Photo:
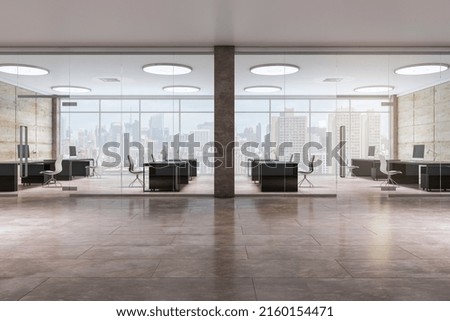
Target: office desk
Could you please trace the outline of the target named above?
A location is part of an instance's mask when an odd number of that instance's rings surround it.
[[[192,177],[196,177],[197,176],[197,172],[198,164],[197,159],[169,159],[168,162],[185,162],[188,164],[188,168],[183,165],[180,169],[180,179],[181,179],[180,183],[183,184],[188,184],[186,177],[191,181]]]
[[[378,159],[351,159],[351,164],[355,166],[358,166],[360,168],[356,168],[352,171],[354,175],[354,176],[361,177],[372,177],[373,180],[377,180],[383,178],[383,179],[388,177],[380,171],[380,160]]]
[[[20,162],[18,161],[7,161],[3,162],[0,162],[0,191],[18,191],[18,186],[19,170]],[[45,178],[40,172],[46,170],[50,170],[52,165],[55,161],[28,161],[28,175],[21,178],[21,184],[43,183]]]
[[[43,161],[37,161],[29,162],[28,167],[28,174],[26,177],[22,177],[21,179],[21,183],[24,184],[33,184],[37,183],[39,184],[43,184],[48,178],[44,176],[41,172],[47,170],[52,170],[54,167],[54,160],[45,160]]]
[[[258,180],[261,186],[261,192],[298,192],[298,164],[293,162],[271,161],[258,161],[256,168],[259,175]]]
[[[0,192],[10,192],[17,191],[18,189],[18,162],[0,162]]]
[[[58,174],[54,177],[58,180],[72,180],[73,177],[88,177],[88,171],[86,170],[86,166],[90,166],[94,161],[94,159],[77,159],[63,159],[62,164],[62,172]]]
[[[421,169],[429,166],[432,167],[443,167],[450,166],[450,162],[421,161],[410,161],[392,160],[388,160],[388,170],[397,170],[402,172],[402,174],[395,175],[393,178],[398,184],[419,184],[420,172]]]
[[[144,192],[155,191],[157,190],[162,191],[180,191],[180,184],[188,184],[190,176],[190,167],[188,161],[165,161],[163,162],[154,162],[144,163],[143,170],[143,188]],[[147,182],[147,174],[148,176],[148,185]]]
[[[450,165],[433,164],[435,165],[419,165],[420,174],[419,179],[419,187],[427,191],[437,190],[441,190],[445,191],[450,188]]]
[[[260,172],[260,163],[269,162],[274,162],[274,160],[266,159],[256,159],[252,160],[249,160],[251,169],[250,172],[251,172],[250,177],[251,175],[251,180],[255,182],[259,182],[260,180],[261,173]]]

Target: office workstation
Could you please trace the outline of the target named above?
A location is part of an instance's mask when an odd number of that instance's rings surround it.
[[[449,187],[449,171],[450,161],[440,160],[425,160],[426,152],[431,153],[431,149],[426,150],[426,144],[418,144],[413,146],[410,159],[390,159],[386,160],[386,169],[383,171],[394,171],[398,172],[393,177],[393,183],[400,185],[407,186],[411,188],[417,188],[428,191],[446,191]],[[352,159],[352,164],[357,165],[357,169],[353,170],[353,174],[358,177],[370,177],[374,180],[387,180],[387,175],[380,169],[382,165],[379,158],[369,151],[370,158],[364,159]]]
[[[24,163],[16,161],[0,162],[0,170],[2,181],[0,184],[2,191],[19,191],[18,184],[26,185],[37,184],[44,185],[48,179],[48,175],[43,172],[47,171],[51,171],[55,169],[55,160],[49,159],[44,160],[31,160]],[[62,171],[55,175],[55,179],[62,181],[69,181],[76,177],[86,177],[90,176],[90,172],[85,169],[91,165],[94,159],[64,159],[62,162]]]

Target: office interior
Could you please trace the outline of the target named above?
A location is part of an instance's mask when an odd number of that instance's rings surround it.
[[[22,75],[0,72],[1,185],[17,176],[17,191],[0,192],[0,300],[429,300],[449,300],[449,265],[448,204],[445,169],[450,159],[448,141],[450,71],[444,70],[450,62],[449,53],[372,53],[242,52],[235,48],[234,138],[241,145],[254,141],[250,156],[235,149],[233,176],[221,178],[220,186],[234,182],[233,197],[216,197],[215,170],[201,162],[203,146],[228,124],[215,122],[214,52],[162,53],[36,53],[0,55],[0,64],[13,63],[47,69],[46,75]],[[436,63],[438,72],[422,75],[399,75],[397,68],[425,63]],[[254,66],[282,64],[281,73],[295,65],[299,70],[287,75],[259,75],[250,71]],[[179,67],[190,72],[180,75],[156,75],[143,71],[146,66],[170,62],[169,74]],[[190,135],[201,143],[192,156],[184,147],[177,152],[171,145],[178,133],[181,142],[188,141]],[[157,172],[159,164],[186,165],[160,178],[150,177],[150,164]],[[394,184],[379,170],[383,155],[394,170],[403,172],[392,176]],[[334,157],[327,163],[327,146],[330,154],[344,140],[343,165]],[[417,180],[432,169],[433,189],[423,190]],[[61,154],[61,172],[55,176],[56,184],[42,185],[53,177],[40,171],[53,171]],[[120,161],[112,166],[97,165],[115,160],[104,153],[104,145],[120,156]],[[28,173],[22,179],[20,154],[28,156]],[[137,176],[147,184],[153,178],[165,188],[143,188]],[[136,163],[137,174],[131,172],[125,162],[129,154]],[[139,146],[143,146],[143,165],[148,164],[145,174],[140,172]],[[266,137],[275,145],[266,152],[263,147]],[[282,152],[276,146],[291,141]],[[69,87],[60,92],[55,91],[55,86]],[[196,176],[190,174],[191,166],[196,168]],[[173,178],[185,181],[175,186]],[[312,174],[308,163],[314,158]],[[123,150],[129,141],[129,153]]]
[[[444,53],[360,53],[259,52],[240,52],[238,47],[235,54],[235,131],[234,170],[236,195],[328,196],[337,198],[340,193],[358,193],[362,190],[379,195],[428,195],[432,193],[447,194],[447,166],[450,161],[448,134],[448,103],[450,54]],[[2,120],[1,161],[5,163],[5,177],[11,174],[10,168],[15,167],[16,189],[5,186],[3,195],[13,194],[22,197],[44,193],[59,193],[70,196],[144,195],[149,197],[165,195],[214,195],[213,147],[207,144],[214,141],[214,132],[223,126],[214,122],[214,52],[199,49],[198,52],[161,54],[157,52],[135,53],[53,53],[1,54],[1,65],[35,66],[44,70],[43,74],[28,75],[6,69],[0,71]],[[158,186],[158,177],[152,177],[153,167],[165,162],[181,161],[181,168]],[[434,63],[438,68],[421,75],[400,73],[399,68]],[[52,177],[42,172],[54,170],[55,161],[62,154],[62,173],[56,174],[56,184],[46,184]],[[380,154],[389,162],[385,170],[401,171],[389,178],[380,171]],[[275,75],[257,71],[259,66],[282,65]],[[147,69],[167,63],[172,70],[153,73]],[[192,150],[182,146],[191,139],[198,144]],[[128,156],[137,167],[130,171]]]

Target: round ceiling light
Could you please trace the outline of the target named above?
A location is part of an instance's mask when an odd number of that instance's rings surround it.
[[[252,87],[248,87],[244,88],[244,91],[252,93],[271,93],[281,91],[282,89],[281,87],[273,86],[250,86]]]
[[[392,86],[382,85],[379,85],[375,86],[369,86],[359,87],[354,89],[355,92],[364,93],[380,93],[390,91],[394,89],[394,87]]]
[[[419,64],[406,66],[398,68],[394,70],[395,73],[401,75],[424,75],[442,72],[448,70],[450,66],[448,64],[436,63],[427,63],[425,64]]]
[[[142,67],[143,71],[149,73],[159,75],[170,75],[168,76],[179,75],[187,74],[191,72],[192,72],[192,68],[190,66],[178,64],[166,63],[159,63],[155,64],[149,64]]]
[[[264,65],[260,65],[254,66],[250,68],[250,72],[251,72],[258,75],[267,75],[271,76],[284,75],[292,74],[298,72],[300,68],[299,66],[288,64],[266,64]]]
[[[83,93],[87,93],[91,92],[91,90],[90,88],[75,86],[54,86],[50,88],[57,92],[73,94]]]
[[[167,92],[174,93],[191,93],[200,91],[200,89],[199,87],[191,86],[165,86],[167,87],[163,87],[163,90]]]
[[[2,72],[15,75],[36,76],[45,75],[49,74],[49,70],[39,67],[30,65],[14,64],[1,64],[0,67],[0,72]]]

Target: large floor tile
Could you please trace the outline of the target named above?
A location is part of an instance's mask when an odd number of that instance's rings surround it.
[[[50,260],[40,259],[5,259],[0,261],[0,277],[22,277],[26,276],[31,277],[83,277],[87,278],[92,277],[152,277],[160,261],[157,259],[108,259],[96,260],[74,259],[54,259]]]
[[[256,300],[252,279],[250,278],[231,278],[226,279],[220,278],[142,278],[138,279],[128,278],[51,278],[36,288],[23,298],[23,300],[117,300],[124,301],[128,300],[139,301],[166,300]]]
[[[183,245],[173,245],[169,246],[95,246],[82,255],[81,258],[86,259],[127,259],[129,258],[142,259],[157,258],[155,259],[166,258],[186,258],[211,259],[219,257],[243,259],[247,259],[247,253],[244,246],[205,246]]]
[[[19,300],[25,296],[36,287],[48,279],[46,278],[22,277],[18,277],[6,278],[0,277],[0,301],[13,300]]]
[[[265,259],[237,260],[231,260],[223,258],[218,258],[215,260],[185,260],[175,259],[171,260],[163,259],[159,265],[154,275],[157,277],[251,277],[304,277],[345,278],[351,276],[334,260],[319,260],[315,259],[293,260],[269,260]]]
[[[372,301],[385,300],[395,301],[402,300],[443,300],[448,301],[450,298],[450,291],[448,290],[450,283],[449,279],[430,279],[426,280],[416,279],[395,279],[389,278],[381,279],[316,279],[294,278],[254,278],[257,300],[307,301],[311,300],[330,301],[337,301],[342,300],[349,301],[368,300]]]

